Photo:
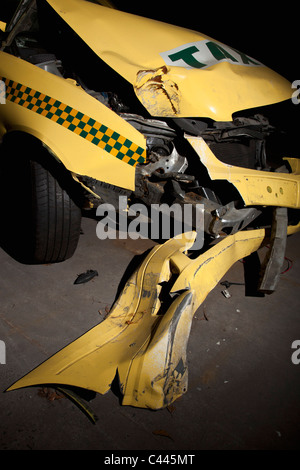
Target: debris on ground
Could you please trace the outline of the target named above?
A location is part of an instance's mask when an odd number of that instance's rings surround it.
[[[64,395],[63,395],[59,393],[55,390],[51,390],[50,388],[44,387],[38,390],[38,396],[45,398],[49,401],[52,401],[61,399],[65,398]]]
[[[96,276],[98,276],[98,272],[95,270],[88,270],[84,273],[79,274],[75,281],[74,280],[74,284],[80,284],[88,282]]]
[[[174,441],[174,440],[167,431],[166,431],[162,429],[158,429],[160,430],[155,430],[151,432],[155,435],[156,435],[164,437],[166,437],[171,440]]]

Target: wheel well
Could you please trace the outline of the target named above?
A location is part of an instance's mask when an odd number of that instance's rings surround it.
[[[38,162],[40,164],[55,178],[61,187],[63,189],[68,193],[70,197],[78,207],[82,208],[84,203],[84,195],[81,185],[74,180],[70,171],[66,168],[53,151],[38,138],[30,134],[23,131],[9,131],[3,136],[2,145],[2,149],[5,159],[5,155],[9,155],[12,160],[12,167],[17,164],[23,159],[27,159]]]

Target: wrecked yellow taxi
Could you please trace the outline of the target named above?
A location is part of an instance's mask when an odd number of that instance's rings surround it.
[[[20,246],[19,259],[32,263],[51,263],[63,261],[74,255],[80,232],[82,210],[96,210],[103,203],[117,205],[120,196],[127,197],[128,208],[137,202],[147,205],[163,204],[195,207],[190,230],[157,244],[130,278],[105,320],[12,385],[8,390],[41,384],[82,387],[102,394],[107,392],[116,377],[122,394],[122,404],[155,409],[166,407],[188,390],[186,351],[193,315],[209,293],[233,264],[267,245],[268,253],[262,264],[257,286],[257,292],[272,293],[276,288],[284,259],[286,238],[300,229],[300,169],[297,146],[288,121],[293,89],[288,81],[252,57],[201,33],[120,11],[107,2],[82,0],[23,0],[8,24],[0,23],[3,31],[0,55],[0,74],[1,86],[0,125],[2,170],[16,173],[19,191],[9,196],[14,201],[24,198],[29,204],[23,215],[28,227]],[[192,250],[197,238],[197,217],[202,217],[203,243],[199,249]]]

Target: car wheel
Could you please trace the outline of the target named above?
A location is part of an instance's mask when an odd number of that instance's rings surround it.
[[[33,240],[34,253],[33,254],[33,261],[37,263],[51,263],[60,262],[70,258],[74,254],[79,240],[81,221],[81,211],[68,194],[59,184],[52,174],[39,163],[30,160],[32,200],[32,218]]]
[[[41,264],[61,262],[68,259],[74,254],[79,240],[81,224],[81,212],[76,184],[71,176],[59,162],[38,142],[28,139],[24,140],[15,135],[15,139],[9,138],[2,144],[0,154],[0,198],[2,218],[0,237],[0,246],[18,261],[28,264]]]

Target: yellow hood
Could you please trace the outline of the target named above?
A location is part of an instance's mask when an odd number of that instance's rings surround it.
[[[101,59],[133,85],[136,95],[152,116],[187,117],[207,117],[217,120],[231,120],[233,113],[240,110],[266,105],[291,98],[291,86],[289,82],[259,62],[198,32],[141,17],[81,0],[46,0],[52,7]]]

